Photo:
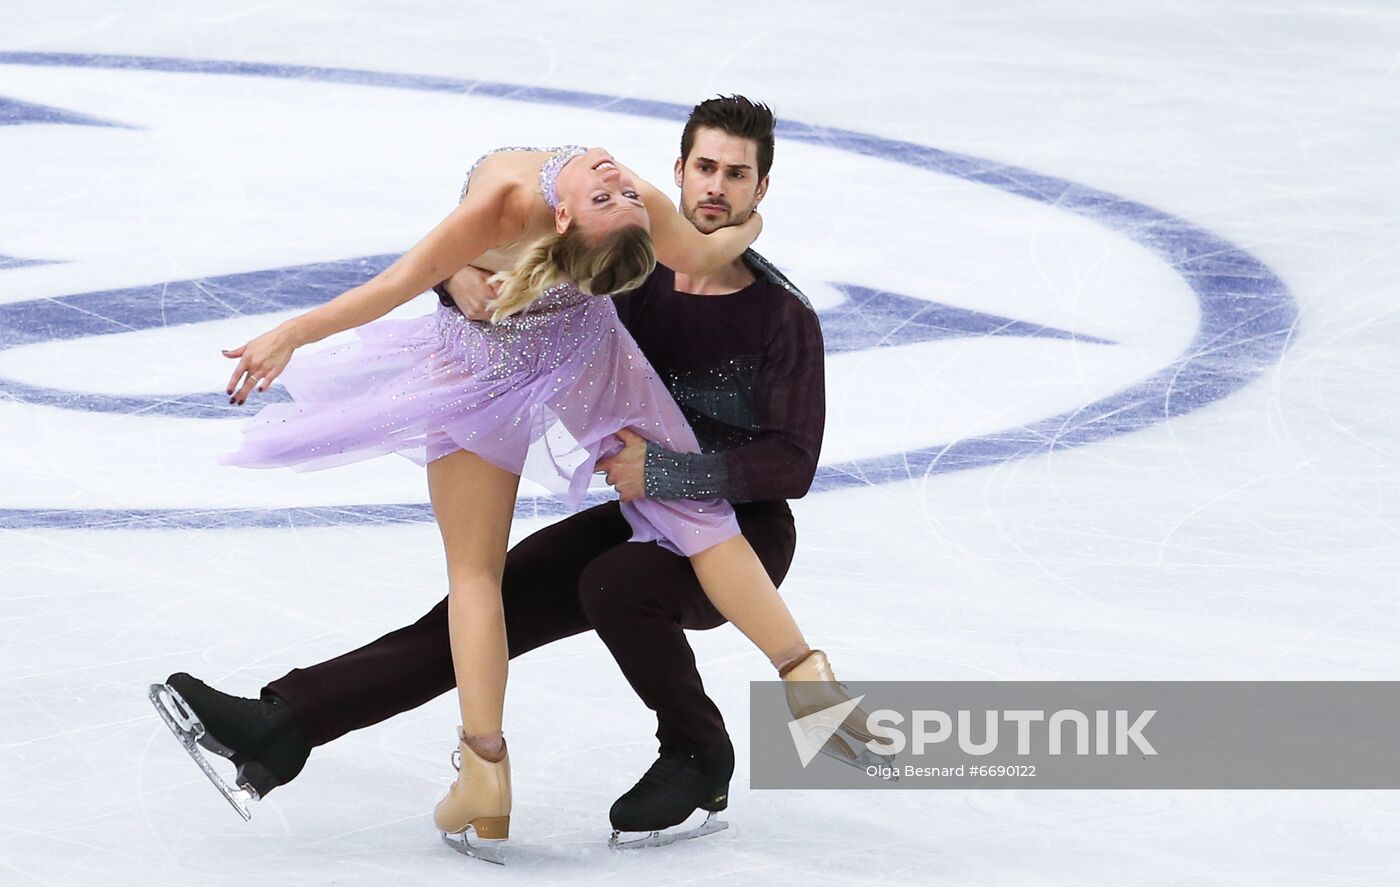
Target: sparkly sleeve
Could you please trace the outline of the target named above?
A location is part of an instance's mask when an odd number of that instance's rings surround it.
[[[824,354],[820,325],[816,314],[804,300],[787,299],[771,327],[775,332],[766,345],[755,391],[757,437],[749,443],[715,453],[679,453],[648,443],[645,470],[646,495],[655,498],[718,498],[739,502],[800,498],[809,490],[816,471],[825,421]]]

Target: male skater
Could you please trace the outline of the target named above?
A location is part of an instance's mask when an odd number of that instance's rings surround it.
[[[621,498],[723,498],[733,503],[740,527],[775,583],[780,584],[792,561],[797,536],[786,499],[804,496],[815,474],[824,425],[823,345],[817,316],[800,292],[752,250],[741,261],[706,277],[680,275],[660,265],[639,289],[615,298],[618,313],[679,404],[701,444],[702,454],[674,453],[624,430],[624,449],[600,465]],[[652,544],[627,543],[631,531],[615,501],[570,516],[522,540],[508,554],[501,586],[510,657],[590,629],[597,631],[638,696],[657,714],[660,756],[640,781],[613,805],[609,818],[619,831],[655,831],[680,823],[696,809],[724,810],[735,759],[719,710],[705,692],[683,629],[712,629],[725,621],[706,598],[686,559]],[[296,777],[313,747],[419,706],[455,686],[444,600],[419,620],[358,649],[270,682],[257,700],[228,696],[181,672],[167,681],[205,725],[200,744],[237,764],[239,785],[261,796]],[[767,192],[775,119],[767,107],[733,95],[707,100],[694,107],[683,132],[675,173],[684,215],[703,233],[744,222]],[[485,319],[492,292],[483,272],[469,267],[436,289],[442,299],[475,319]]]

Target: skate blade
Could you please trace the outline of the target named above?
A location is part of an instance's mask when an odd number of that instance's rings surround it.
[[[839,731],[832,735],[820,749],[820,753],[835,760],[863,771],[870,767],[891,768],[890,781],[898,781],[899,777],[898,772],[893,770],[894,756],[878,754],[869,750],[864,741],[859,741],[853,746],[846,741],[846,737],[841,734],[845,731]]]
[[[694,828],[672,832],[662,831],[655,831],[647,833],[635,833],[643,836],[625,840],[621,839],[622,832],[614,830],[608,842],[609,847],[615,850],[628,850],[669,845],[681,841],[701,837],[729,828],[728,822],[716,819],[717,812],[710,812],[704,822]]]
[[[214,769],[203,753],[198,741],[205,734],[205,728],[193,711],[177,692],[165,684],[151,684],[149,690],[149,698],[160,717],[201,770],[246,822],[252,820],[248,802],[259,800],[260,796],[251,787],[243,786],[232,788]]]
[[[470,827],[465,831],[458,834],[440,833],[444,842],[454,850],[467,856],[497,865],[505,865],[505,859],[502,851],[509,839],[487,839],[476,837]],[[469,836],[475,837],[475,842],[469,839]]]

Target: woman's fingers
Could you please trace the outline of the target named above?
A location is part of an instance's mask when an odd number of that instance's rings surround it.
[[[279,377],[282,368],[274,363],[270,366],[265,362],[261,362],[256,365],[249,365],[241,371],[245,377],[235,394],[230,387],[231,402],[244,403],[252,391],[266,392],[270,387],[273,381]],[[239,382],[236,378],[234,385]]]
[[[240,362],[229,385],[230,402],[240,404],[245,402],[249,394],[264,376],[262,361],[251,361],[245,356]]]
[[[279,342],[274,332],[258,337],[237,349],[222,351],[229,358],[239,357],[239,362],[229,381],[226,392],[230,397],[230,403],[243,404],[252,391],[267,391],[273,381],[278,377],[290,358],[290,351]]]
[[[232,398],[235,403],[241,404],[245,403],[248,396],[255,386],[258,380],[251,372],[247,376],[246,380]]]
[[[239,362],[228,383],[226,393],[232,395],[240,383],[241,377],[247,372],[248,366],[248,362],[246,358],[242,358]]]

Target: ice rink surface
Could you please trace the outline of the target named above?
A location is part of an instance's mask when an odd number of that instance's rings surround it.
[[[666,191],[684,110],[720,91],[768,101],[783,119],[759,248],[810,294],[828,333],[829,426],[816,490],[794,505],[802,538],[784,593],[811,638],[850,680],[1395,680],[1400,673],[1400,11],[1393,3],[597,4],[334,3],[179,5],[132,2],[6,3],[0,21],[0,884],[777,883],[1354,885],[1400,883],[1400,797],[1381,791],[755,791],[747,788],[748,681],[769,677],[762,660],[732,627],[690,636],[740,753],[725,834],[629,856],[607,850],[607,807],[653,760],[653,722],[593,635],[562,641],[513,662],[506,718],[516,790],[511,864],[503,871],[461,858],[439,844],[428,814],[449,780],[455,709],[449,697],[316,751],[303,774],[239,821],[190,763],[147,706],[145,685],[183,669],[239,694],[415,619],[446,591],[421,470],[395,456],[320,474],[239,471],[213,462],[237,441],[238,417],[217,399],[230,369],[218,352],[352,283],[404,250],[449,210],[471,159],[496,144],[601,142]],[[526,495],[514,537],[541,527],[557,510]]]

